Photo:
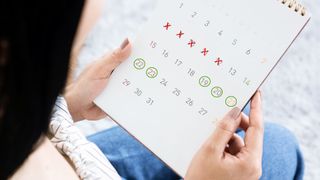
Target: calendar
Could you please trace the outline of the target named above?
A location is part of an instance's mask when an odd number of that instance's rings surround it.
[[[94,102],[100,107],[115,121],[182,177],[186,174],[187,169],[194,155],[209,136],[214,131],[216,122],[234,107],[244,108],[247,103],[275,66],[310,19],[310,15],[305,8],[293,0],[246,0],[236,1],[214,0],[164,0],[158,2],[157,8],[134,42],[132,55],[114,71],[106,88]]]

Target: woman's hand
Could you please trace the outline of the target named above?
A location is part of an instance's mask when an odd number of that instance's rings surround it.
[[[227,180],[258,180],[262,174],[262,161],[263,139],[263,127],[261,103],[261,95],[258,91],[254,96],[251,103],[251,109],[249,117],[241,113],[239,108],[236,108],[230,111],[219,123],[216,129],[210,137],[194,157],[190,165],[185,178],[187,180],[211,180],[216,179]],[[245,131],[245,136],[244,140],[234,132],[240,127]]]
[[[105,87],[113,70],[122,62],[128,58],[131,52],[131,45],[127,38],[122,44],[120,48],[116,49],[115,51],[110,54],[104,56],[97,61],[90,65],[83,71],[75,82],[70,84],[66,89],[64,96],[67,102],[70,113],[72,116],[74,121],[77,121],[85,119],[95,120],[100,119],[105,117],[106,115],[102,110],[93,103],[93,101],[102,91]]]

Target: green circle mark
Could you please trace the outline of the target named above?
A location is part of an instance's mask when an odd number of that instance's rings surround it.
[[[211,82],[211,79],[207,76],[202,76],[201,78],[200,76],[199,82],[200,86],[205,87],[206,87],[210,86]],[[200,82],[203,80],[208,80],[208,84],[204,84]]]
[[[213,87],[211,90],[211,94],[214,98],[218,98],[222,96],[223,94],[223,89],[221,87],[217,86]],[[218,91],[221,93],[217,94],[217,92]]]
[[[138,58],[134,60],[133,64],[135,69],[140,70],[144,69],[146,65],[146,64],[145,60],[141,58]]]
[[[229,107],[235,107],[237,105],[237,101],[236,97],[232,96],[228,96],[225,100],[225,104]],[[232,100],[232,102],[229,101]]]
[[[147,77],[152,78],[152,79],[156,77],[157,77],[158,73],[158,70],[154,67],[149,67],[148,69],[147,67],[146,73]]]

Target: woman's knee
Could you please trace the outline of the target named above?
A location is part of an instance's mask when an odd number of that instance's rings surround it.
[[[273,179],[277,178],[286,179],[298,179],[302,178],[304,165],[302,156],[297,139],[296,138],[293,133],[286,128],[280,125],[273,123],[265,123],[265,129],[263,155],[263,179]]]

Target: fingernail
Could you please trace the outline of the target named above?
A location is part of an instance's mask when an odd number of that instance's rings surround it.
[[[262,91],[260,89],[258,90],[259,94],[260,100],[262,100]]]
[[[126,48],[129,43],[129,41],[127,37],[123,42],[120,47],[121,49],[122,50]]]
[[[230,111],[228,112],[228,116],[235,120],[239,117],[241,110],[240,108],[236,107],[234,108]]]
[[[257,90],[253,97],[251,101],[251,105],[250,103],[251,108],[258,106],[260,106],[261,100],[261,94],[260,90]]]
[[[257,91],[257,95],[259,96],[257,96],[261,102],[261,95],[262,97],[261,90],[259,88]]]

